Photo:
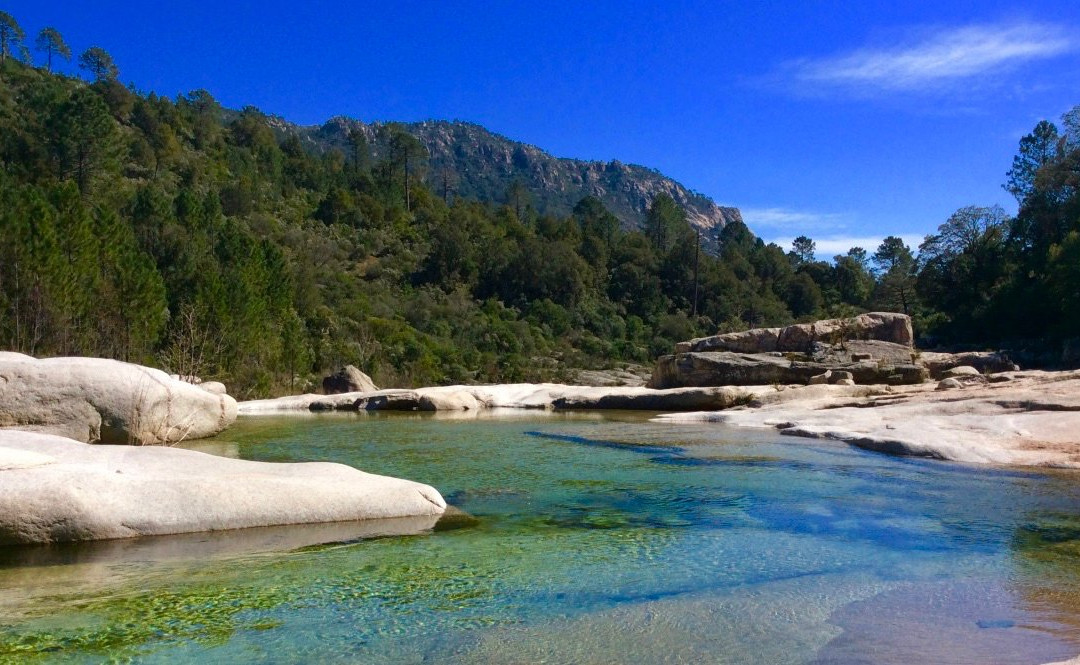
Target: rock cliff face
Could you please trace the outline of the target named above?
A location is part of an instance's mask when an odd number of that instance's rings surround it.
[[[657,194],[667,193],[685,210],[691,224],[702,231],[707,240],[715,239],[725,224],[742,220],[738,208],[719,206],[709,198],[691,190],[653,169],[619,162],[587,161],[555,157],[539,148],[503,137],[475,124],[463,122],[425,121],[403,125],[427,147],[426,178],[433,191],[441,194],[445,180],[451,195],[481,200],[533,206],[540,214],[565,215],[585,196],[596,196],[628,228],[640,228],[650,203]],[[337,148],[349,155],[346,136],[354,129],[363,132],[376,159],[386,153],[385,124],[369,124],[338,116],[321,126],[300,127],[281,122],[276,123],[278,131],[296,131],[308,144],[317,149]],[[508,190],[513,182],[520,182],[527,193],[518,201],[510,201]]]

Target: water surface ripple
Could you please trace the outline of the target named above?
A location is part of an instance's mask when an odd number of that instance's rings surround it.
[[[190,444],[206,451],[268,461],[335,461],[432,484],[455,506],[477,518],[414,535],[409,522],[282,529],[0,552],[0,662],[133,662],[510,663],[1042,663],[1080,654],[1080,486],[1077,474],[981,468],[887,457],[828,442],[805,441],[708,425],[649,424],[642,414],[533,414],[479,420],[376,414],[244,419],[217,440]]]

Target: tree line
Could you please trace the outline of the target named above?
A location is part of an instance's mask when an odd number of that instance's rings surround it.
[[[9,15],[0,14],[0,300],[0,346],[40,356],[69,354],[114,357],[226,381],[240,398],[306,390],[321,373],[341,363],[354,363],[385,385],[564,379],[569,369],[651,361],[683,338],[881,308],[913,313],[924,332],[957,341],[986,340],[989,330],[1028,335],[1027,331],[982,326],[1011,302],[1060,312],[1043,333],[1061,335],[1069,330],[1061,304],[1076,283],[1077,227],[1075,192],[1075,127],[1022,149],[1012,173],[1024,201],[1017,218],[970,208],[925,242],[917,258],[898,238],[890,238],[872,254],[856,247],[829,262],[815,260],[812,239],[800,238],[790,252],[757,238],[740,222],[723,227],[717,254],[700,252],[697,234],[670,196],[656,196],[641,230],[625,230],[597,198],[585,197],[568,216],[538,215],[519,183],[495,200],[453,199],[423,183],[428,150],[400,124],[379,125],[374,147],[357,131],[344,149],[317,150],[255,108],[226,110],[205,90],[171,99],[120,85],[117,67],[101,48],[84,58],[86,79],[53,73],[51,59],[70,53],[56,30],[39,42],[44,61],[36,66],[15,50],[24,35]]]

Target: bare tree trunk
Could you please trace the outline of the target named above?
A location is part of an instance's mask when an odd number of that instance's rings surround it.
[[[699,282],[698,278],[700,246],[700,229],[696,234],[695,260],[694,265],[694,278],[693,282],[694,286],[693,293],[693,304],[692,309],[693,315],[696,319],[698,308],[698,292]]]

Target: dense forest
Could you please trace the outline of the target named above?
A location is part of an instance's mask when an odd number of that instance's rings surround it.
[[[571,369],[650,361],[680,340],[716,332],[880,309],[911,312],[923,337],[947,344],[1033,343],[1053,350],[1080,332],[1080,210],[1080,109],[1065,115],[1062,131],[1045,121],[1023,140],[1006,185],[1021,203],[1014,219],[997,208],[964,207],[914,251],[892,237],[871,253],[857,247],[829,262],[816,260],[812,239],[799,237],[790,251],[763,242],[738,221],[724,225],[714,251],[704,251],[684,212],[669,195],[656,195],[639,230],[629,230],[596,198],[584,197],[567,216],[539,215],[520,185],[491,201],[451,195],[425,182],[428,150],[404,125],[378,124],[378,152],[364,132],[353,132],[345,149],[316,150],[257,109],[225,110],[204,90],[170,99],[120,84],[118,68],[104,49],[90,46],[77,60],[85,78],[53,73],[55,63],[72,55],[59,32],[47,27],[36,36],[37,61],[14,17],[0,13],[0,347],[36,355],[88,355],[120,358],[225,381],[239,398],[308,390],[315,378],[339,363],[355,363],[384,385],[560,379]]]

